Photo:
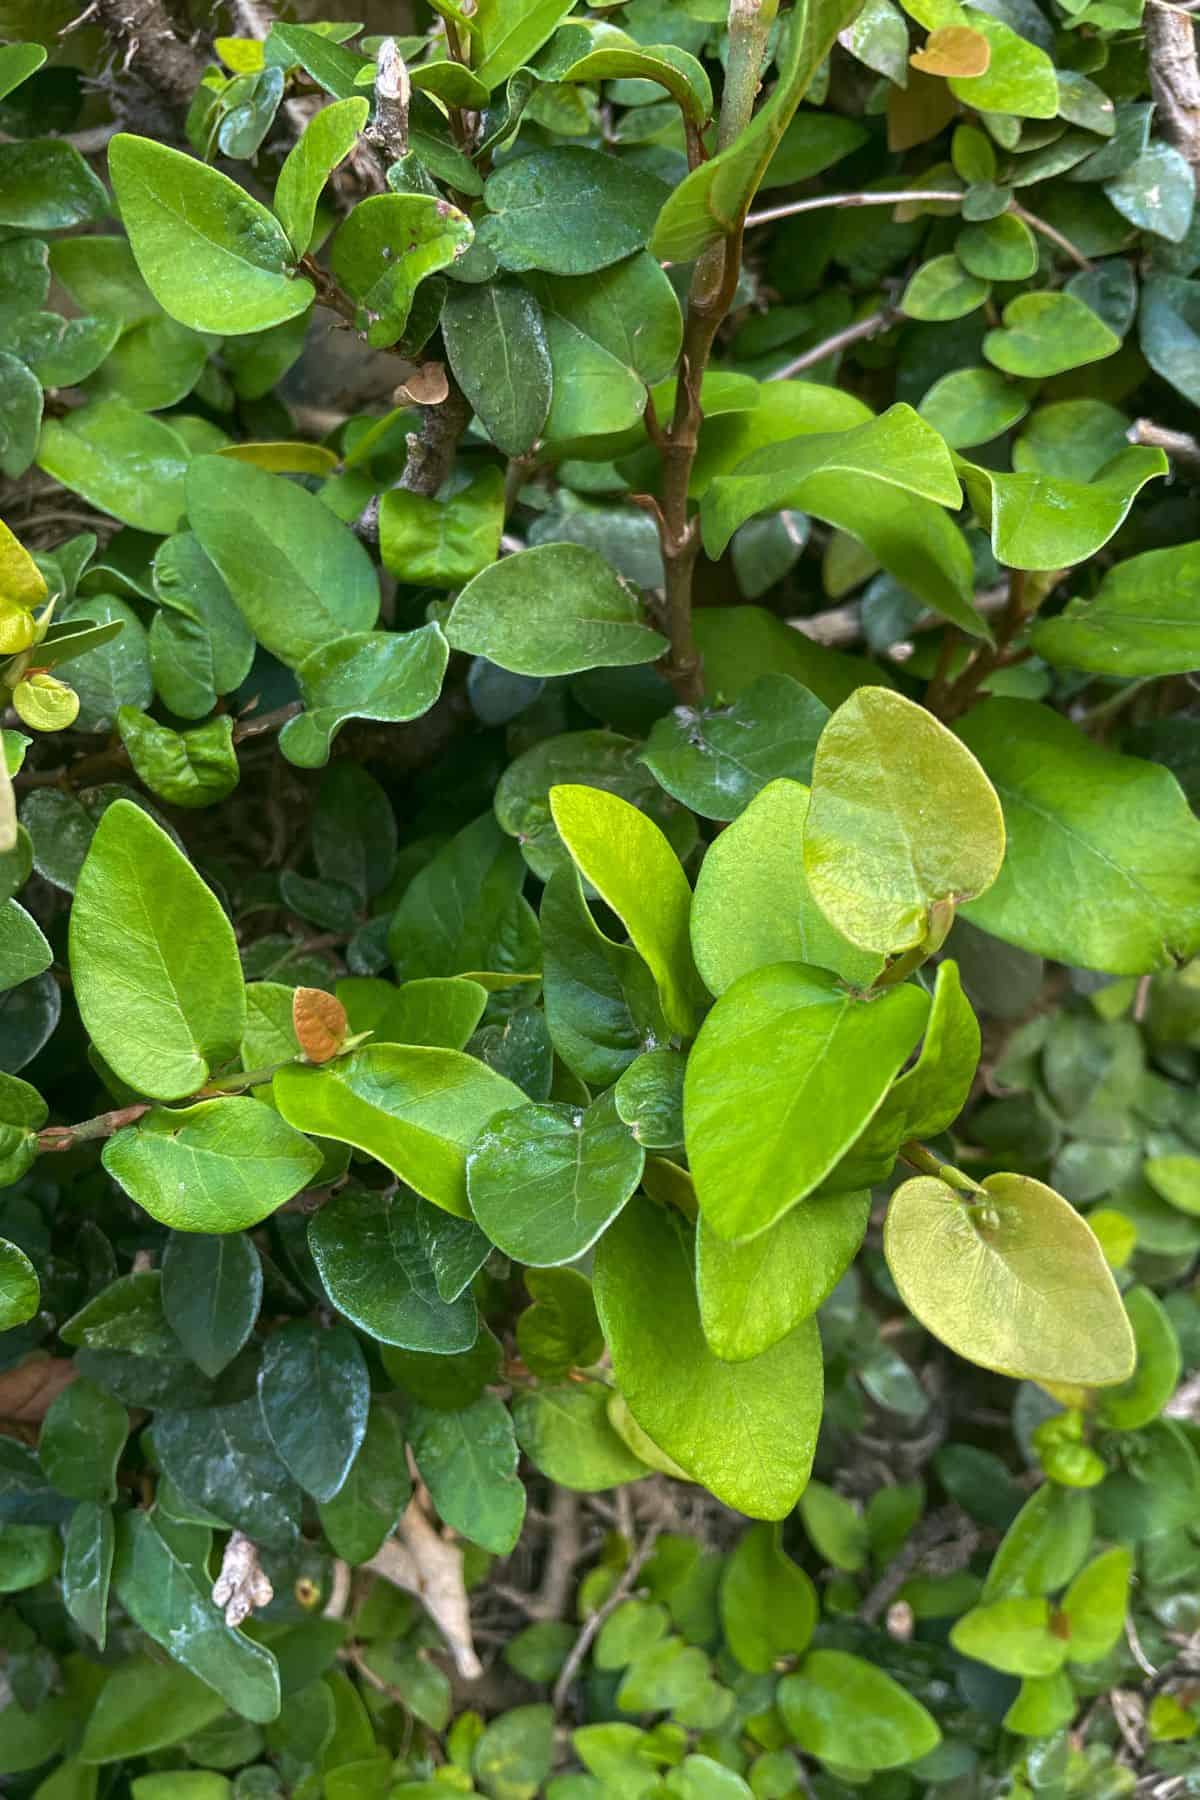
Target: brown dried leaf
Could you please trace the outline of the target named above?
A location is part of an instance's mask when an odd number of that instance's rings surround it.
[[[421,365],[395,392],[394,398],[399,405],[408,402],[421,405],[440,405],[448,396],[449,388],[446,370],[442,362],[430,361]]]
[[[986,72],[990,64],[991,48],[987,39],[979,32],[969,27],[948,25],[936,28],[929,36],[923,48],[913,53],[909,58],[911,66],[931,76],[963,78],[979,76]]]
[[[328,1061],[338,1053],[347,1034],[348,1021],[345,1009],[336,997],[322,990],[306,987],[299,987],[294,990],[292,1013],[294,1030],[302,1051],[311,1063],[320,1064]]]
[[[37,1354],[0,1374],[0,1422],[17,1424],[40,1423],[49,1407],[61,1391],[76,1378],[77,1371],[73,1360]]]

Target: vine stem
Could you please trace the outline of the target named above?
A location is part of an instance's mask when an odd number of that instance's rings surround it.
[[[82,1142],[107,1138],[124,1128],[135,1123],[151,1110],[151,1102],[142,1102],[109,1111],[72,1126],[51,1126],[43,1128],[37,1135],[39,1154],[66,1152]]]
[[[693,275],[678,371],[673,419],[662,433],[663,474],[662,501],[657,513],[665,576],[665,609],[670,648],[664,671],[682,703],[696,706],[703,697],[702,671],[692,623],[694,572],[700,549],[699,520],[688,515],[688,493],[702,417],[701,396],[703,378],[717,333],[736,294],[741,264],[742,230],[740,226],[700,256]],[[718,148],[723,149],[734,142],[751,120],[769,28],[775,15],[778,0],[730,0],[727,70],[718,129]]]

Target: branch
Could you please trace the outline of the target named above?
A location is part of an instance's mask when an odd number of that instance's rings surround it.
[[[1192,168],[1194,179],[1200,182],[1200,83],[1193,21],[1188,13],[1157,0],[1147,0],[1144,16],[1145,41],[1152,94],[1156,104],[1158,125],[1164,138],[1181,153]]]
[[[1193,467],[1200,467],[1200,441],[1188,434],[1160,426],[1145,417],[1136,420],[1125,434],[1129,442],[1136,445],[1146,445],[1161,448],[1170,458]]]
[[[68,1152],[80,1142],[107,1138],[124,1128],[135,1123],[152,1109],[149,1102],[132,1104],[99,1115],[73,1126],[47,1126],[38,1133],[38,1154]]]
[[[406,154],[408,147],[408,119],[411,96],[411,86],[407,69],[394,38],[388,37],[380,44],[377,55],[377,71],[375,83],[376,115],[366,134],[371,143],[379,149],[389,165]]]
[[[189,106],[205,70],[205,59],[177,36],[161,0],[95,0],[94,11],[109,37],[123,50],[123,70],[132,69],[173,105],[182,108]]]
[[[843,194],[826,194],[790,202],[749,215],[745,222],[747,229],[812,211],[836,207],[853,208],[919,202],[958,202],[964,197],[964,190],[922,189],[866,191]]]
[[[634,1588],[638,1576],[653,1550],[659,1530],[659,1526],[652,1526],[634,1553],[608,1598],[585,1622],[557,1678],[553,1692],[553,1703],[556,1713],[563,1711],[570,1688],[591,1645],[605,1622]]]
[[[856,343],[878,335],[899,321],[903,315],[889,304],[868,317],[848,326],[800,354],[782,368],[772,373],[767,379],[772,380],[788,379],[838,353]]]
[[[407,437],[408,454],[404,471],[396,487],[428,498],[435,495],[453,469],[458,442],[470,421],[472,409],[447,366],[446,376],[449,391],[439,404],[420,407],[420,431]],[[367,504],[352,527],[365,543],[377,548],[379,541],[379,496],[375,496]]]

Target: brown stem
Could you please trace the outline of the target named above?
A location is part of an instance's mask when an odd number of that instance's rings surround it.
[[[380,44],[377,54],[377,70],[375,84],[376,115],[366,134],[370,142],[377,148],[387,164],[397,161],[407,153],[411,87],[408,71],[394,38],[388,37]]]
[[[205,59],[177,36],[161,0],[95,0],[95,13],[107,33],[124,51],[123,68],[131,68],[170,103],[180,109],[189,106],[205,70]]]
[[[107,1138],[124,1128],[135,1123],[151,1110],[151,1103],[145,1102],[132,1104],[101,1114],[73,1126],[47,1126],[38,1133],[38,1154],[66,1152],[82,1142]]]
[[[998,668],[1023,658],[1024,652],[1010,652],[1010,647],[1053,584],[1054,576],[1043,577],[1031,596],[1025,570],[1009,570],[1009,592],[1006,607],[997,625],[994,645],[981,647],[955,682],[949,687],[936,710],[942,719],[951,720],[966,710],[974,699],[983,681]]]
[[[1198,69],[1194,23],[1186,12],[1156,0],[1148,0],[1143,21],[1151,89],[1156,105],[1157,123],[1163,137],[1182,154],[1192,169],[1194,179],[1200,180],[1200,73]]]
[[[654,1549],[659,1527],[653,1525],[634,1553],[606,1601],[587,1618],[557,1678],[553,1692],[553,1704],[557,1714],[563,1711],[572,1684],[592,1643],[607,1619],[633,1590],[639,1574]]]
[[[408,435],[406,466],[396,487],[429,498],[436,494],[453,469],[458,443],[470,421],[472,409],[447,364],[446,371],[448,389],[445,399],[438,404],[418,408],[421,422],[419,431]],[[354,522],[354,530],[363,542],[374,548],[379,544],[379,496],[374,496]]]
[[[1200,467],[1200,441],[1188,434],[1160,426],[1153,421],[1145,418],[1136,419],[1125,435],[1134,445],[1147,445],[1161,448],[1169,457],[1193,467]]]
[[[1054,226],[1014,201],[1007,210],[1020,219],[1031,229],[1043,236],[1058,248],[1083,271],[1091,271],[1096,266],[1073,242]]]
[[[774,380],[788,379],[857,343],[878,335],[896,323],[903,316],[893,307],[887,304],[875,313],[846,327],[801,353],[782,368],[772,373],[767,379]]]

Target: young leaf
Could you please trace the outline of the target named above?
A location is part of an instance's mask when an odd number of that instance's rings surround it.
[[[776,1694],[781,1715],[796,1744],[808,1754],[855,1771],[867,1772],[898,1767],[929,1753],[941,1742],[941,1733],[931,1714],[890,1676],[867,1661],[836,1650],[821,1649],[810,1653],[796,1673],[784,1676]]]
[[[778,1519],[790,1512],[808,1479],[821,1409],[823,1386],[821,1351],[814,1321],[807,1320],[760,1357],[733,1365],[718,1360],[703,1337],[693,1284],[691,1235],[681,1221],[636,1198],[604,1235],[595,1258],[595,1296],[618,1385],[637,1423],[667,1455],[726,1504],[757,1518]]]
[[[747,974],[724,993],[705,1022],[689,1058],[685,1086],[685,1120],[688,1155],[704,1222],[721,1239],[754,1238],[818,1186],[870,1118],[920,1036],[929,1010],[928,997],[914,986],[898,985],[868,1000],[848,992],[832,974],[797,963],[778,963]]]
[[[467,1187],[472,1211],[485,1232],[507,1257],[535,1268],[572,1262],[591,1246],[629,1199],[641,1177],[645,1153],[607,1095],[586,1108],[563,1105],[526,1105],[496,1116],[479,1137],[467,1159]]]
[[[272,1086],[282,1117],[300,1130],[348,1144],[375,1157],[426,1198],[461,1217],[469,1217],[466,1181],[466,1154],[483,1128],[502,1110],[527,1104],[519,1088],[474,1058],[450,1050],[388,1045],[370,1045],[319,1069],[293,1065],[279,1069]]]
[[[379,609],[378,579],[366,550],[345,525],[313,495],[290,480],[221,457],[202,456],[188,470],[186,500],[190,526],[226,584],[237,607],[262,645],[291,667],[345,634],[370,631]]]
[[[1053,1190],[1027,1176],[999,1174],[987,1177],[980,1193],[966,1197],[938,1178],[925,1176],[908,1181],[892,1195],[883,1245],[900,1297],[926,1328],[966,1359],[1014,1378],[1102,1387],[1124,1381],[1132,1371],[1135,1355],[1133,1335],[1100,1245],[1081,1216]]]
[[[216,1233],[241,1231],[257,1224],[311,1182],[322,1166],[322,1153],[260,1101],[245,1096],[206,1100],[175,1110],[155,1109],[137,1123],[116,1133],[105,1144],[102,1159],[105,1168],[149,1215],[177,1231]]]
[[[957,729],[961,738],[979,759],[1001,796],[1008,839],[1007,859],[991,891],[965,909],[972,922],[1006,941],[1074,966],[1135,975],[1170,966],[1200,950],[1200,828],[1173,776],[1165,768],[1104,749],[1051,709],[1025,701],[991,699]]]
[[[854,694],[833,716],[822,735],[815,758],[812,793],[804,834],[804,865],[812,895],[833,926],[861,948],[892,954],[920,945],[934,926],[934,906],[955,906],[983,892],[995,881],[1005,854],[1005,831],[999,802],[982,768],[932,715],[894,692],[869,687]]]
[[[597,551],[581,545],[554,543],[518,552],[484,569],[459,594],[445,626],[450,647],[484,656],[501,667],[523,674],[545,676],[568,674],[597,667],[616,667],[653,661],[667,649],[666,640],[644,622],[643,610],[636,592],[618,576]]]
[[[556,826],[582,875],[592,884],[625,925],[632,942],[655,976],[665,1016],[674,1030],[688,1037],[694,1032],[701,993],[687,934],[692,890],[674,852],[658,827],[630,804],[601,789],[564,785],[551,789],[551,807]]]
[[[951,1629],[951,1644],[962,1654],[1007,1674],[1034,1678],[1050,1676],[1062,1667],[1068,1652],[1068,1641],[1052,1629],[1051,1603],[1043,1597],[1008,1597],[970,1609]]]
[[[233,745],[233,721],[227,714],[179,733],[134,707],[122,705],[117,714],[118,733],[129,754],[133,769],[149,790],[167,803],[186,808],[208,807],[228,797],[239,782],[239,765]]]
[[[161,1100],[176,1100],[195,1092],[214,1069],[235,1055],[245,1027],[245,994],[234,931],[215,896],[170,839],[137,805],[118,799],[101,818],[80,875],[71,916],[70,961],[76,999],[88,1034],[114,1072],[138,1091]]]
[[[596,1492],[645,1477],[650,1471],[618,1435],[609,1418],[610,1391],[600,1382],[568,1383],[556,1387],[545,1385],[519,1395],[513,1404],[513,1421],[518,1443],[535,1467],[551,1481],[579,1492]]]
[[[754,1674],[770,1674],[781,1658],[803,1653],[809,1646],[820,1608],[812,1581],[781,1548],[779,1527],[763,1524],[749,1528],[725,1563],[720,1593],[721,1622],[728,1648],[743,1668]]]
[[[155,141],[120,132],[109,147],[109,170],[139,271],[165,311],[191,329],[237,335],[263,330],[308,310],[315,294],[311,283],[290,275],[295,258],[283,228],[268,210],[218,170]]]
[[[1075,1576],[1063,1597],[1062,1610],[1071,1631],[1066,1648],[1071,1663],[1086,1664],[1100,1661],[1112,1651],[1122,1634],[1125,1623],[1133,1561],[1132,1551],[1122,1546],[1114,1546],[1098,1556]]]
[[[368,117],[369,103],[365,97],[351,97],[321,108],[309,121],[283,163],[274,191],[274,208],[297,259],[305,255],[312,240],[317,203],[328,177],[351,151]]]

